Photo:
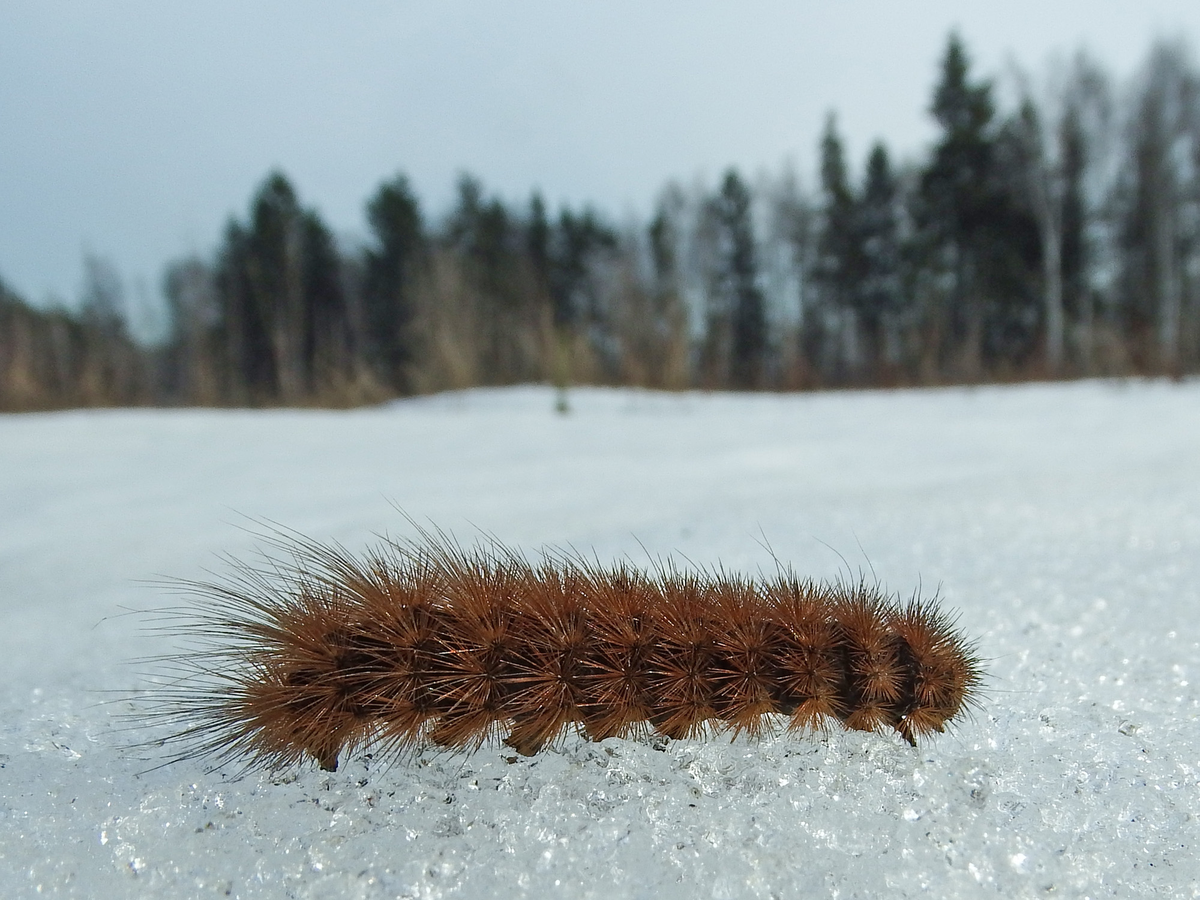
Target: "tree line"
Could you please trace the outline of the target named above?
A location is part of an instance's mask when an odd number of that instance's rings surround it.
[[[402,174],[381,185],[365,206],[370,237],[360,246],[343,247],[283,173],[272,172],[255,193],[244,219],[231,219],[215,252],[170,263],[162,283],[170,322],[166,340],[149,347],[132,340],[123,314],[120,279],[105,261],[88,258],[80,312],[35,310],[0,284],[0,409],[109,404],[348,405],[443,389],[534,381],[752,390],[951,383],[1129,374],[1185,375],[1200,370],[1200,79],[1183,42],[1159,42],[1132,83],[1120,88],[1083,52],[1038,82],[1015,71],[1002,84],[975,76],[962,40],[950,36],[929,110],[938,133],[924,159],[897,163],[882,142],[873,145],[856,175],[831,113],[820,141],[820,167],[811,189],[789,172],[750,179],[732,168],[714,186],[669,184],[660,194],[649,222],[616,226],[591,207],[550,209],[537,192],[525,203],[508,203],[465,174],[450,214],[433,221]]]

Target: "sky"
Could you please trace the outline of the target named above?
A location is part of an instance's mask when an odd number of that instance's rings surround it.
[[[811,183],[819,135],[829,110],[835,110],[856,170],[874,140],[883,139],[900,158],[917,158],[935,134],[926,111],[948,33],[959,30],[980,75],[1000,76],[1017,63],[1037,76],[1084,46],[1120,80],[1133,76],[1155,38],[1200,35],[1200,3],[1190,0],[1128,2],[927,0],[921,3],[815,0],[532,2],[366,0],[337,4],[295,0],[205,0],[6,0],[0,7],[0,280],[33,303],[71,302],[80,294],[85,253],[105,258],[120,272],[136,316],[150,316],[168,260],[214,251],[229,216],[244,216],[252,193],[270,170],[280,167],[341,238],[351,242],[365,236],[364,203],[381,182],[403,171],[433,218],[448,210],[459,174],[469,170],[503,198],[524,203],[536,188],[554,205],[591,203],[617,222],[646,216],[668,180],[714,182],[731,164],[750,175],[790,166]]]

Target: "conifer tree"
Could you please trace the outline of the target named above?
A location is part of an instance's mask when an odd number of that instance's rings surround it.
[[[855,295],[861,275],[860,242],[857,234],[856,203],[848,175],[843,146],[836,124],[836,118],[831,112],[827,118],[820,145],[821,217],[814,277],[818,287],[818,302],[804,323],[808,353],[825,376],[839,379],[844,377],[847,321],[855,308]]]
[[[976,379],[981,373],[983,302],[980,270],[981,237],[992,199],[989,195],[993,172],[993,145],[991,128],[994,112],[990,83],[971,81],[968,74],[969,62],[959,35],[951,34],[942,63],[941,79],[935,91],[931,112],[942,132],[921,180],[921,210],[927,245],[933,255],[927,262],[946,271],[952,282],[947,307],[932,312],[935,319],[948,319],[951,340],[963,353],[963,374]],[[940,326],[932,334],[939,335]]]
[[[649,385],[659,387],[683,387],[690,381],[690,346],[686,310],[684,306],[680,249],[685,229],[683,218],[686,201],[682,191],[672,184],[660,196],[656,204],[654,217],[647,226],[645,234],[650,264],[650,280],[641,317],[630,328],[635,334],[626,337],[626,343],[632,346]]]
[[[537,299],[522,278],[522,262],[525,257],[520,223],[497,197],[485,198],[482,184],[472,176],[465,174],[459,180],[457,204],[447,223],[445,240],[469,290],[469,312],[466,329],[455,337],[467,354],[476,358],[479,375],[488,383],[504,383],[538,376],[531,366],[523,333],[531,319],[530,311],[537,307]]]
[[[615,233],[590,208],[577,213],[565,207],[561,212],[552,238],[550,268],[550,286],[553,299],[556,324],[572,327],[582,322],[589,327],[603,326],[605,312],[601,307],[593,279],[593,267],[601,254],[614,250],[618,244]]]
[[[1087,275],[1091,262],[1087,236],[1089,213],[1084,181],[1088,166],[1088,141],[1077,104],[1070,104],[1065,112],[1060,130],[1062,151],[1061,245],[1060,258],[1064,319],[1072,319],[1083,326],[1088,347],[1083,348],[1083,371],[1088,372],[1091,366],[1090,354],[1092,307]]]
[[[538,285],[539,292],[549,295],[551,240],[551,227],[547,214],[545,204],[540,192],[535,191],[531,198],[526,229],[526,248]]]
[[[340,261],[331,235],[316,213],[303,209],[288,179],[280,172],[270,174],[252,201],[249,223],[229,222],[217,278],[221,323],[228,349],[226,355],[232,370],[231,399],[237,402],[267,402],[298,403],[329,387],[338,378],[346,375],[351,361],[345,299],[339,271]]]
[[[411,331],[415,310],[414,296],[419,270],[425,262],[427,246],[420,206],[406,178],[399,174],[391,181],[381,186],[367,206],[367,218],[373,233],[374,246],[366,251],[363,291],[363,313],[368,363],[382,383],[393,391],[407,392],[410,388],[408,369],[413,360],[413,337]]]
[[[933,327],[925,333],[949,358],[952,376],[978,380],[990,362],[1018,363],[1034,350],[1041,305],[1037,283],[1041,259],[1037,224],[1020,196],[1027,191],[1028,178],[1012,127],[1004,134],[1006,144],[999,144],[990,82],[971,80],[966,52],[956,33],[949,40],[931,111],[942,131],[930,161],[922,173],[918,211],[926,257],[923,263],[946,277],[949,285],[936,308],[925,311]]]
[[[852,296],[864,345],[868,380],[875,380],[884,354],[884,339],[887,318],[899,311],[903,302],[900,268],[901,262],[898,229],[897,197],[899,188],[884,145],[878,142],[873,148],[867,161],[865,181],[856,212],[854,233],[859,268]]]
[[[720,233],[719,244],[721,251],[718,274],[724,307],[729,310],[730,328],[730,382],[735,388],[744,389],[760,387],[763,382],[767,343],[765,301],[759,285],[749,189],[735,170],[730,169],[724,177],[720,191],[714,199],[713,208]]]
[[[653,327],[659,337],[668,342],[686,342],[682,291],[682,262],[680,254],[683,209],[685,202],[681,191],[673,186],[663,193],[656,206],[656,212],[646,231],[652,269]]]
[[[517,305],[523,300],[517,288],[517,272],[521,251],[517,222],[498,197],[485,198],[482,183],[472,176],[464,174],[459,180],[457,206],[450,218],[447,231],[450,242],[462,256],[473,279],[486,297],[486,302],[508,310]]]
[[[1061,259],[1064,313],[1067,329],[1067,346],[1076,352],[1080,372],[1095,372],[1095,340],[1099,299],[1117,248],[1110,243],[1111,230],[1107,221],[1113,206],[1112,197],[1114,126],[1112,89],[1105,71],[1081,51],[1073,60],[1063,92],[1063,110],[1060,123],[1062,198],[1062,236]]]

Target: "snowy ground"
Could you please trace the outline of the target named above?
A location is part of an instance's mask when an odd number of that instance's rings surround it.
[[[1200,879],[1200,384],[1090,384],[800,396],[668,396],[625,391],[575,391],[570,416],[555,416],[548,389],[471,392],[351,412],[113,411],[0,417],[0,893],[3,897],[619,897],[1197,896]],[[515,763],[501,750],[270,776],[207,774],[200,760],[143,773],[106,697],[138,685],[133,659],[166,649],[129,610],[165,605],[173,599],[140,581],[219,569],[218,552],[251,553],[246,516],[272,519],[315,537],[363,547],[376,532],[408,532],[391,503],[471,539],[477,527],[528,549],[551,543],[639,559],[674,551],[696,563],[751,571],[772,567],[763,540],[800,571],[824,577],[869,566],[893,590],[939,589],[980,645],[990,676],[983,712],[915,751],[895,736],[843,734],[736,742],[580,742]]]

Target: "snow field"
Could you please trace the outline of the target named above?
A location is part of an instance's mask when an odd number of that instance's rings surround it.
[[[1098,383],[788,396],[668,395],[622,390],[575,390],[570,416],[555,416],[551,390],[539,388],[473,391],[348,412],[141,410],[0,416],[0,892],[6,897],[563,897],[1194,896],[1200,892],[1200,691],[1200,384]],[[901,593],[938,591],[979,645],[989,676],[982,711],[914,751],[897,736],[853,734],[661,743],[567,738],[562,747],[525,760],[498,746],[475,753],[350,761],[338,773],[211,774],[199,759],[159,769],[125,745],[147,739],[119,698],[139,685],[137,658],[170,649],[136,612],[176,602],[153,579],[224,570],[217,554],[253,555],[257,518],[358,549],[379,533],[411,533],[392,503],[469,541],[482,531],[533,551],[549,543],[642,562],[661,555],[750,573],[773,571],[772,553],[801,572],[825,578],[862,570]]]

